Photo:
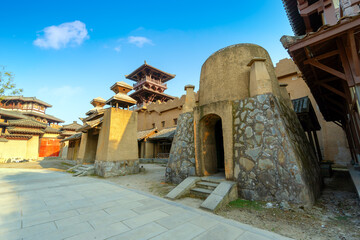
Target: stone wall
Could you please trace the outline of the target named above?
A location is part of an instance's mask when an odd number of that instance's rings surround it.
[[[284,200],[305,205],[311,205],[320,193],[321,183],[320,170],[316,161],[316,157],[307,139],[294,111],[287,106],[283,101],[271,94],[264,94],[242,100],[237,100],[233,102],[234,125],[234,177],[237,181],[240,196],[246,199],[269,201],[280,201]]]
[[[106,178],[109,177],[122,176],[126,175],[139,173],[139,161],[137,160],[131,160],[129,161],[125,160],[123,161],[95,161],[94,168],[95,166],[95,174],[102,177]]]
[[[167,166],[165,176],[167,182],[179,183],[183,180],[189,176],[195,176],[195,158],[194,135],[194,117],[192,112],[188,112],[180,115],[178,119],[178,123],[175,136],[173,141]]]

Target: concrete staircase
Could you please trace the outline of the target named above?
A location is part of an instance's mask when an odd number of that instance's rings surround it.
[[[203,180],[196,182],[195,187],[190,190],[190,196],[192,197],[196,197],[202,199],[206,199],[215,189],[219,184],[219,182],[214,182],[206,180]]]
[[[227,181],[224,179],[219,179],[208,177],[202,177],[204,178],[196,177],[188,177],[169,193],[166,197],[170,199],[176,199],[187,196],[199,198],[204,200],[200,207],[211,211],[215,211],[225,205],[234,200],[238,198],[237,190],[237,186],[235,182]]]

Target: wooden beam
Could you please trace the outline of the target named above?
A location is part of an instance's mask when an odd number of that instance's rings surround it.
[[[345,74],[347,80],[348,86],[353,86],[355,85],[353,77],[351,72],[351,68],[349,64],[348,58],[347,58],[343,40],[341,38],[337,38],[336,41],[339,51],[341,61]]]
[[[315,3],[300,10],[300,14],[303,18],[303,16],[307,16],[315,12],[319,12],[319,10],[323,10],[323,2],[321,1],[319,1]]]
[[[322,70],[340,78],[344,80],[346,80],[345,74],[327,66],[321,63],[316,60],[312,59],[307,59],[309,60],[304,61],[304,64],[309,64]]]
[[[339,50],[334,50],[332,51],[331,51],[327,53],[314,57],[304,61],[304,64],[308,64],[306,63],[310,60],[318,60],[316,61],[328,58],[332,56],[337,55],[339,54]]]
[[[324,79],[319,79],[318,82],[324,82],[322,83],[330,82],[335,80],[339,80],[339,78],[335,76],[333,77],[332,77]],[[315,84],[317,84],[316,82]]]
[[[343,112],[339,110],[336,108],[335,108],[331,105],[327,105],[326,108],[329,109],[334,112],[338,114],[343,117],[346,113],[347,112]]]
[[[350,48],[352,56],[352,57],[354,64],[354,68],[356,76],[360,77],[360,63],[357,49],[354,35],[354,31],[352,28],[350,31],[349,29],[347,36],[348,34],[348,39],[350,44]]]
[[[346,98],[346,97],[345,93],[340,91],[329,85],[325,83],[319,82],[319,85],[338,95],[344,98],[345,100]]]
[[[344,107],[344,105],[336,101],[332,98],[326,95],[323,95],[324,98],[326,98],[326,101],[330,102],[335,105],[339,107],[341,109],[345,108]]]
[[[317,44],[336,37],[343,34],[349,30],[355,28],[359,28],[360,24],[360,18],[357,18],[357,19],[350,22],[345,22],[345,23],[332,26],[331,28],[325,31],[321,31],[308,36],[294,44],[287,48],[291,52],[292,52],[300,49],[310,45]]]

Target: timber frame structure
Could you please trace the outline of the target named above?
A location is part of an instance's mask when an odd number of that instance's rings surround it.
[[[327,0],[310,1],[304,0],[283,0],[284,5],[289,19],[294,32],[297,36],[293,37],[287,36],[282,36],[281,41],[300,70],[316,101],[326,121],[331,121],[343,128],[346,133],[351,153],[353,159],[353,163],[359,163],[360,157],[360,121],[359,117],[360,83],[360,60],[359,56],[360,34],[360,16],[358,11],[360,0],[352,0],[349,8],[354,7],[353,15],[344,15],[345,12],[341,1],[338,9],[335,8],[333,1]]]
[[[157,101],[164,102],[175,99],[174,97],[166,94],[164,92],[167,88],[167,84],[164,83],[168,81],[175,77],[175,75],[163,71],[149,65],[146,62],[130,74],[124,76],[128,79],[137,82],[133,86],[133,91],[136,91],[129,95],[136,100],[138,106],[142,106],[142,105]]]

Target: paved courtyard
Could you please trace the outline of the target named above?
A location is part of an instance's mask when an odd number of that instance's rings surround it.
[[[207,239],[246,239],[250,240],[275,239],[288,239],[278,235],[243,224],[217,216],[213,214],[176,203],[141,192],[124,188],[101,179],[88,177],[76,178],[66,173],[41,170],[9,169],[0,169],[0,239],[52,239],[122,239],[126,240],[135,239]]]

